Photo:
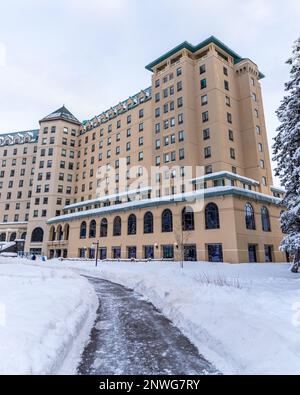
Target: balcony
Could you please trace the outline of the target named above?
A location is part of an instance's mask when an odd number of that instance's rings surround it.
[[[50,248],[55,248],[64,247],[68,245],[69,241],[67,240],[57,240],[53,241],[49,241],[47,242],[47,246]]]

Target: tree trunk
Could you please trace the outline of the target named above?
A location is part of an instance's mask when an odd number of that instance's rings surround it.
[[[297,273],[299,272],[300,260],[300,250],[297,250],[296,254],[295,255],[293,265],[291,269],[292,273]]]

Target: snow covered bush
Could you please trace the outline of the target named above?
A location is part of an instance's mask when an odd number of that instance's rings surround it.
[[[282,101],[277,113],[280,123],[275,139],[274,150],[274,160],[277,161],[276,175],[281,179],[282,186],[286,189],[286,194],[282,204],[288,209],[282,214],[281,221],[283,230],[286,235],[281,245],[281,249],[288,252],[294,256],[294,263],[292,269],[293,272],[298,272],[300,264],[300,38],[294,42],[292,57],[287,62],[291,67],[291,78],[289,82],[285,84],[285,88],[286,94]]]

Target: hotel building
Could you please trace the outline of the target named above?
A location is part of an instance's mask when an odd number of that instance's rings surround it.
[[[240,56],[213,36],[195,46],[184,42],[146,66],[152,77],[151,86],[88,121],[81,122],[64,107],[39,120],[39,129],[0,135],[0,241],[25,240],[25,252],[48,255],[48,257],[93,258],[97,241],[101,259],[180,259],[204,261],[249,262],[286,261],[285,255],[278,250],[282,235],[279,219],[282,208],[279,204],[284,192],[273,185],[260,81],[264,77],[254,62]]]

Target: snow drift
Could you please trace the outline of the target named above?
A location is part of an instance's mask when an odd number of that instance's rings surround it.
[[[20,264],[23,260],[19,258],[6,258],[0,257],[0,307],[0,374],[52,374],[63,373],[70,374],[74,373],[80,356],[94,322],[98,301],[93,289],[85,279],[68,270],[59,270],[37,266]],[[6,265],[5,262],[13,262]]]

